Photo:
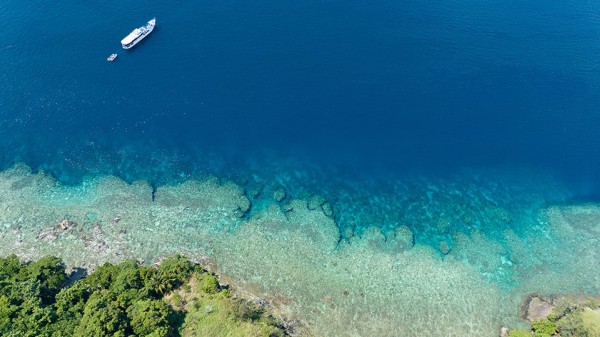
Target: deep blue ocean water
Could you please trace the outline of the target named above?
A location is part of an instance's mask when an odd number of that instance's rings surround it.
[[[592,1],[347,1],[237,1],[223,0],[158,2],[102,0],[87,4],[71,0],[61,2],[6,0],[0,2],[0,161],[4,168],[20,161],[51,172],[65,182],[77,182],[82,175],[112,173],[130,180],[145,178],[159,183],[200,173],[243,170],[251,161],[282,157],[306,158],[313,165],[335,166],[348,173],[420,171],[438,173],[469,167],[528,166],[552,170],[577,183],[584,198],[593,198],[600,189],[600,131],[600,4]],[[157,31],[129,52],[120,49],[119,41],[133,29],[156,15]],[[114,51],[120,53],[116,62],[108,63],[105,58]]]

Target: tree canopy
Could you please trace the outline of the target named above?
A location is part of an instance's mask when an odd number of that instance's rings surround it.
[[[245,311],[248,304],[231,299],[229,290],[221,287],[216,277],[182,256],[178,255],[163,260],[158,267],[145,267],[132,260],[117,265],[107,264],[99,267],[88,276],[69,284],[64,263],[58,257],[48,256],[34,262],[23,262],[15,254],[0,259],[0,336],[31,336],[54,337],[86,336],[93,337],[113,336],[117,337],[134,336],[164,337],[171,336],[201,336],[193,332],[198,330],[199,319],[196,319],[198,303],[203,301],[217,307],[229,308],[222,313]],[[199,324],[214,324],[206,329],[212,329],[225,323],[218,320],[228,321],[224,324],[233,331],[248,331],[249,325],[258,327],[252,331],[261,331],[263,336],[283,336],[284,334],[275,321],[262,308],[254,310],[250,316],[235,315],[215,316],[217,320]],[[185,302],[193,298],[195,305],[189,305]],[[200,286],[190,286],[191,282]]]

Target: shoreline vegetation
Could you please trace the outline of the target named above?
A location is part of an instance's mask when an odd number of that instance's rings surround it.
[[[140,265],[138,261],[129,260],[116,265],[106,263],[92,271],[75,268],[69,272],[61,259],[53,256],[46,256],[37,261],[25,262],[13,254],[6,257],[0,257],[0,336],[70,337],[75,336],[137,336],[160,337],[233,336],[273,337],[294,336],[294,327],[273,316],[269,303],[262,299],[241,297],[228,283],[222,284],[214,273],[180,255],[169,257],[149,267]],[[600,297],[564,295],[558,296],[543,296],[531,294],[526,296],[519,309],[520,319],[530,323],[529,329],[501,329],[499,337],[600,337]]]
[[[512,329],[502,328],[501,337],[600,337],[600,297],[588,296],[561,295],[559,296],[542,296],[535,294],[531,294],[524,299],[523,303],[519,309],[520,313],[521,319],[530,323],[530,328],[526,329]]]
[[[270,313],[266,302],[243,299],[227,285],[220,284],[218,278],[198,264],[192,263],[180,255],[170,257],[151,267],[141,266],[138,262],[130,260],[114,265],[107,263],[97,268],[87,276],[82,275],[81,270],[72,271],[70,278],[61,259],[49,255],[33,262],[23,262],[15,254],[0,259],[0,336],[68,337],[73,336],[100,337],[105,336],[193,337],[200,336],[251,336],[278,337],[287,335],[283,325]]]

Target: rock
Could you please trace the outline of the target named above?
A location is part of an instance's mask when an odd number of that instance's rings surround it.
[[[444,240],[439,243],[439,250],[443,253],[441,254],[447,255],[450,251],[449,243]]]
[[[62,230],[66,230],[74,228],[77,224],[76,222],[68,220],[62,220],[56,228]]]
[[[414,245],[414,235],[409,227],[405,225],[402,225],[395,229],[394,234],[394,240],[397,241],[398,247],[400,250],[405,251],[411,249]]]
[[[248,189],[247,193],[249,197],[255,199],[258,197],[259,197],[262,192],[263,188],[263,185],[261,184],[252,184]]]
[[[67,220],[63,220],[60,224],[59,222],[58,228],[62,230],[64,230],[68,228],[68,225],[69,221]]]
[[[500,333],[500,337],[508,337],[509,329],[505,327],[501,327]]]
[[[93,252],[98,253],[102,253],[106,252],[109,248],[108,244],[104,240],[104,234],[98,222],[94,227],[91,234],[91,238],[89,237],[84,238],[84,245],[88,248],[90,248]]]
[[[331,302],[333,300],[332,296],[328,295],[327,294],[324,298],[324,301],[327,302]]]
[[[247,213],[251,206],[251,201],[245,196],[244,196],[240,198],[240,202],[238,208],[238,210],[243,214]]]
[[[64,232],[70,234],[77,225],[77,223],[73,221],[68,220],[64,220],[54,227],[43,230],[38,233],[37,238],[43,240],[47,241],[51,241],[55,240]]]
[[[283,204],[283,209],[285,213],[290,212],[294,210],[294,204],[292,203],[288,203],[284,205]]]
[[[354,235],[354,230],[351,228],[349,227],[344,230],[344,234],[345,238],[347,238],[348,239],[353,237]]]
[[[287,195],[286,191],[281,187],[280,187],[273,192],[273,199],[277,201],[277,202],[281,202]]]
[[[37,238],[38,239],[48,241],[52,241],[58,238],[58,232],[56,232],[55,228],[51,228],[49,229],[42,230],[38,233]]]
[[[267,301],[261,298],[258,298],[254,300],[254,303],[258,305],[259,307],[263,308],[267,307],[268,304]]]
[[[75,267],[77,268],[73,268],[73,269],[67,277],[66,284],[70,285],[83,278],[87,276],[88,274],[86,269],[85,268]]]
[[[325,203],[321,205],[322,210],[325,215],[329,217],[332,217],[333,215],[333,210],[330,204],[326,202]]]
[[[552,312],[553,306],[554,308],[552,299],[548,298],[535,294],[529,294],[525,299],[520,309],[521,318],[525,319],[531,322],[539,320],[544,319]]]
[[[308,209],[313,210],[315,210],[326,202],[325,198],[319,195],[315,195],[311,196],[307,203],[308,207]]]
[[[366,244],[373,249],[378,250],[384,251],[387,247],[386,242],[386,238],[379,227],[373,226],[369,226],[360,237],[361,241]]]

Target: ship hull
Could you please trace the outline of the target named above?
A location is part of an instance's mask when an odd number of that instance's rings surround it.
[[[123,50],[124,49],[130,49],[133,47],[149,35],[154,29],[156,24],[156,20],[152,19],[144,26],[137,29],[143,30],[142,31],[142,33],[131,41],[127,43],[122,43]]]

